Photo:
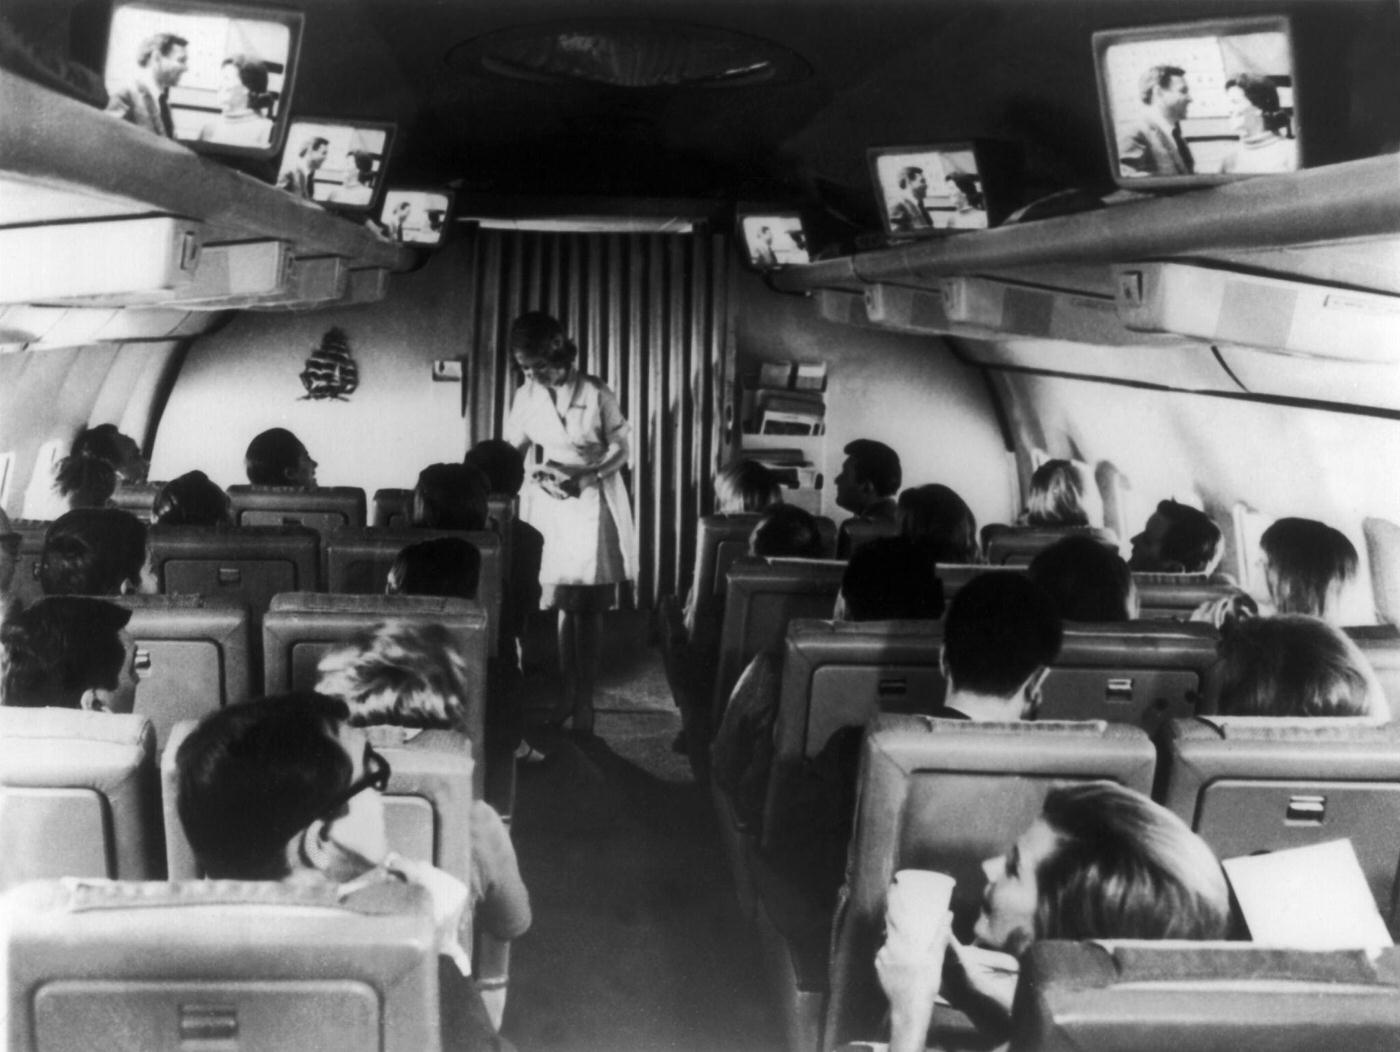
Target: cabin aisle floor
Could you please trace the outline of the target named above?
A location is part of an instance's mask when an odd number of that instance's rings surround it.
[[[613,611],[608,617],[595,739],[583,741],[540,733],[536,743],[552,754],[544,764],[520,768],[512,835],[534,910],[534,927],[512,949],[510,989],[503,1032],[521,1052],[556,1050],[782,1050],[782,1032],[762,971],[757,938],[739,914],[708,799],[670,743],[680,727],[656,650],[647,645],[647,614]],[[527,698],[531,713],[541,717],[554,703],[552,627],[543,615],[526,645]]]

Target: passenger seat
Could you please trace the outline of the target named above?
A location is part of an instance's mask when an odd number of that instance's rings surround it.
[[[322,531],[339,526],[364,526],[366,522],[366,503],[364,490],[356,487],[321,487],[310,490],[298,487],[241,485],[227,487],[234,524],[238,526],[303,526]]]
[[[994,524],[986,527],[982,532],[982,545],[989,564],[1027,566],[1039,552],[1069,536],[1089,536],[1117,552],[1119,540],[1113,531],[1105,528],[1064,526],[1060,527],[1014,526]]]

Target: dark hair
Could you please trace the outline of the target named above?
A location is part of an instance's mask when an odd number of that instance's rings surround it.
[[[484,472],[472,465],[442,463],[431,465],[420,472],[415,489],[412,509],[413,527],[450,530],[480,530],[485,528],[489,513],[488,498],[489,481]]]
[[[303,142],[298,152],[299,156],[304,158],[311,152],[324,146],[329,146],[329,141],[326,137],[319,136],[314,136]]]
[[[229,705],[206,716],[181,744],[177,753],[179,818],[198,862],[209,878],[271,881],[289,875],[285,849],[290,839],[318,819],[350,783],[354,764],[337,738],[338,725],[349,717],[345,702],[311,692],[299,692]]]
[[[1202,510],[1171,500],[1164,500],[1158,504],[1156,511],[1169,520],[1169,528],[1161,542],[1161,556],[1164,561],[1181,565],[1186,573],[1203,572],[1215,562],[1223,538],[1219,528]]]
[[[921,176],[925,173],[921,167],[912,165],[907,165],[900,168],[897,181],[900,188],[906,188],[911,181],[917,176]]]
[[[77,435],[70,450],[70,456],[76,457],[85,456],[105,461],[115,468],[120,468],[127,459],[127,451],[123,443],[136,447],[135,440],[121,433],[114,424],[104,423],[85,430]]]
[[[1172,80],[1177,77],[1185,78],[1185,70],[1179,67],[1171,65],[1154,65],[1146,70],[1141,76],[1139,82],[1139,98],[1145,104],[1151,101],[1154,89],[1160,88],[1164,89],[1169,87]]]
[[[267,92],[269,80],[267,64],[243,54],[235,54],[227,57],[220,66],[232,66],[237,70],[240,82],[248,92],[248,106],[255,112],[265,113],[270,110],[271,104],[275,97]]]
[[[1270,592],[1277,611],[1325,617],[1332,613],[1334,591],[1355,577],[1358,567],[1358,553],[1349,539],[1339,531],[1319,521],[1286,516],[1275,521],[1260,536],[1260,547],[1268,559]]]
[[[944,657],[951,680],[958,690],[1010,698],[1038,668],[1049,665],[1059,653],[1062,637],[1061,621],[1052,600],[1041,587],[1022,574],[1008,571],[992,571],[975,577],[952,597],[944,624]]]
[[[266,430],[254,437],[247,448],[245,455],[245,469],[250,483],[255,485],[290,486],[289,474],[295,474],[302,455],[307,453],[304,445],[291,431],[280,427]]]
[[[857,549],[852,555],[842,579],[841,590],[848,619],[854,621],[889,619],[936,619],[942,616],[944,608],[943,589],[935,567],[924,549],[902,537],[885,537],[875,539]]]
[[[1299,717],[1388,716],[1388,707],[1373,670],[1363,653],[1341,630],[1317,618],[1298,614],[1271,617],[1232,619],[1221,627],[1218,708],[1222,715]]]
[[[406,546],[397,555],[389,573],[389,589],[392,594],[471,598],[476,598],[480,578],[481,556],[476,546],[461,538],[452,537],[429,539]]]
[[[119,634],[131,618],[130,610],[99,599],[65,596],[40,599],[22,611],[11,614],[0,625],[0,703],[9,706],[78,708],[83,693],[89,688],[114,689],[117,685],[127,650]]]
[[[578,354],[577,346],[566,335],[560,322],[550,314],[535,311],[522,314],[512,323],[508,342],[512,354],[524,354],[543,358],[550,364],[556,366],[572,365]]]
[[[1109,546],[1091,536],[1068,536],[1036,554],[1029,566],[1029,576],[1045,590],[1055,604],[1062,619],[1075,621],[1117,622],[1131,620],[1137,611],[1132,575],[1127,563]]]
[[[351,150],[350,156],[354,164],[359,182],[364,185],[372,186],[374,182],[374,169],[375,155],[366,150]]]
[[[952,563],[974,563],[978,558],[977,527],[975,517],[966,502],[952,489],[942,484],[931,484],[907,489],[898,497],[896,518],[901,536],[924,548],[935,562]]]
[[[782,488],[775,474],[757,460],[741,459],[724,466],[716,475],[714,486],[717,510],[723,512],[760,512],[783,500]]]
[[[165,32],[159,32],[143,40],[138,49],[137,56],[138,65],[143,67],[149,64],[152,57],[157,53],[164,57],[168,57],[171,51],[177,47],[188,47],[187,39],[173,33]]]
[[[525,476],[525,460],[520,451],[510,443],[500,439],[488,439],[477,443],[464,455],[464,463],[474,467],[484,473],[488,480],[490,493],[509,494],[514,495],[520,492]]]
[[[105,506],[115,492],[117,481],[117,474],[113,465],[104,460],[86,456],[68,456],[61,460],[55,474],[54,490],[66,500],[70,508],[100,508]]]
[[[1026,524],[1034,526],[1089,526],[1088,515],[1082,504],[1083,492],[1083,479],[1071,461],[1062,459],[1047,460],[1031,476],[1027,509]]]
[[[1260,111],[1264,126],[1267,130],[1280,134],[1287,135],[1290,128],[1290,121],[1287,112],[1282,109],[1277,88],[1269,78],[1245,73],[1239,73],[1227,80],[1224,87],[1227,91],[1232,87],[1238,88],[1249,102]]]
[[[825,552],[825,544],[816,520],[810,513],[794,505],[779,504],[770,507],[751,532],[749,540],[750,555],[763,557],[821,558]]]
[[[846,456],[853,459],[860,481],[868,482],[881,497],[889,497],[898,492],[902,482],[902,470],[899,455],[889,446],[879,441],[868,439],[856,439],[846,445],[843,451]]]
[[[166,483],[153,500],[152,509],[154,521],[164,525],[226,525],[231,522],[230,501],[228,495],[203,472],[196,470],[186,473]]]
[[[971,207],[977,209],[985,209],[985,197],[979,185],[977,177],[968,173],[953,173],[945,177],[945,182],[952,182],[965,197]]]
[[[127,582],[138,582],[146,559],[147,528],[139,519],[125,511],[108,508],[81,508],[67,512],[49,526],[41,552],[38,575],[41,588],[45,595],[118,595]]]

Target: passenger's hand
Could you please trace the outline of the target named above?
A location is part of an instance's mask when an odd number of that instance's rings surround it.
[[[875,957],[875,967],[881,986],[889,1000],[891,1012],[891,1031],[890,1052],[912,1052],[923,1049],[935,1002],[941,986],[944,957],[951,937],[952,914],[948,912],[927,936],[913,938],[893,931]]]

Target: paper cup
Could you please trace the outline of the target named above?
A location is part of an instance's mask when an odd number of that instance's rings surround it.
[[[898,939],[906,939],[916,946],[930,944],[944,925],[955,883],[954,877],[934,871],[907,869],[897,872],[887,894],[886,919],[887,937]]]

